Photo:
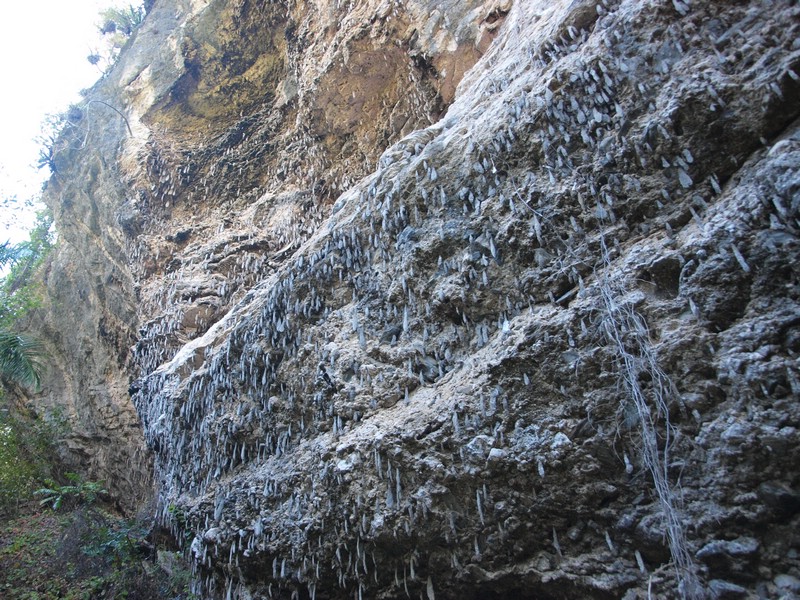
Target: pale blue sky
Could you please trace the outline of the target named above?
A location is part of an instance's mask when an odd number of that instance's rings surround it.
[[[70,103],[80,101],[79,90],[91,86],[100,75],[99,70],[87,62],[87,56],[102,43],[96,26],[99,20],[98,13],[104,8],[129,4],[120,0],[27,0],[6,4],[0,22],[0,79],[3,89],[0,99],[0,241],[21,236],[19,229],[29,218],[30,210],[16,209],[2,201],[14,195],[21,200],[37,196],[46,170],[38,172],[35,167],[39,147],[34,141],[47,114],[63,112]]]

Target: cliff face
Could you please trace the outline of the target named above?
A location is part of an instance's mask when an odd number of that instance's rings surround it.
[[[789,2],[718,4],[698,2],[276,2],[159,0],[111,73],[93,89],[72,139],[65,135],[48,195],[59,225],[60,247],[47,281],[52,298],[45,330],[57,359],[44,400],[66,406],[76,429],[73,453],[135,505],[153,473],[159,520],[171,527],[197,568],[196,591],[208,597],[632,598],[780,596],[800,587],[797,537],[798,489],[798,211],[800,207],[800,58],[798,9]]]

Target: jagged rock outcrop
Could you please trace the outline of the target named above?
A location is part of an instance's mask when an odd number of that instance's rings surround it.
[[[80,389],[50,383],[48,397],[76,406],[87,388],[104,397],[75,414],[75,424],[95,423],[108,441],[123,413],[125,434],[113,459],[105,441],[94,468],[116,471],[121,457],[129,457],[143,480],[148,472],[135,433],[140,431],[152,455],[159,521],[171,527],[196,569],[196,591],[206,597],[443,598],[791,597],[800,574],[796,534],[800,501],[798,474],[798,211],[800,207],[800,19],[792,2],[631,2],[278,2],[158,0],[113,71],[94,90],[76,135],[83,146],[64,144],[50,196],[62,234],[49,282],[54,298],[50,326],[63,380],[81,381]],[[127,381],[142,427],[136,430]],[[131,478],[118,477],[118,491],[129,490]]]

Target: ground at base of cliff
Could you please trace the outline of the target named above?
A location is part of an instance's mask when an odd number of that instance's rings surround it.
[[[188,600],[189,572],[181,568],[179,559],[173,553],[156,550],[148,535],[148,525],[140,521],[121,518],[98,507],[79,506],[70,510],[55,511],[31,507],[6,520],[0,527],[0,600],[49,600],[54,599],[85,600],[120,599],[131,600]]]

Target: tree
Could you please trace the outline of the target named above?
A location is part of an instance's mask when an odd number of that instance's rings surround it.
[[[44,349],[41,343],[27,336],[15,332],[19,319],[40,304],[39,285],[33,275],[53,246],[52,217],[48,212],[43,212],[38,215],[36,224],[29,234],[29,240],[18,244],[11,244],[7,242],[0,244],[0,267],[9,270],[0,283],[0,377],[13,382],[38,388],[40,384],[43,365]]]
[[[0,269],[4,270],[0,284],[0,330],[6,331],[13,330],[19,319],[41,304],[41,283],[33,276],[54,245],[53,221],[51,213],[46,210],[37,214],[37,220],[29,233],[29,240],[15,244],[5,243],[0,245]]]

